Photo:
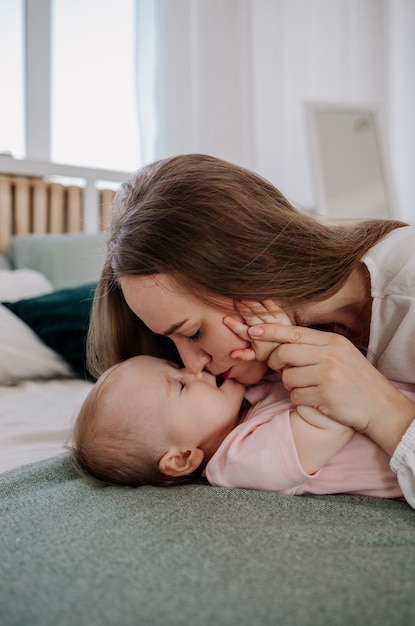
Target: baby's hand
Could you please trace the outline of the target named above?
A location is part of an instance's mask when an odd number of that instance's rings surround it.
[[[274,323],[284,325],[290,325],[291,323],[289,318],[275,302],[271,300],[265,300],[261,302],[250,300],[243,300],[235,303],[235,307],[245,322],[238,321],[228,316],[224,319],[224,323],[234,332],[243,339],[251,343],[250,347],[236,350],[231,354],[232,358],[236,358],[247,361],[254,360],[266,361],[273,351],[279,344],[274,342],[256,341],[248,335],[248,328],[253,325],[265,323]]]

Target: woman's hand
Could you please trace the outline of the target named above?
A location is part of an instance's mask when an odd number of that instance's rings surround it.
[[[368,428],[370,403],[368,387],[375,385],[372,381],[361,384],[364,379],[364,371],[367,367],[367,378],[383,378],[350,341],[338,334],[320,331],[304,327],[290,325],[288,318],[279,308],[271,310],[271,303],[256,303],[249,301],[241,301],[235,305],[246,323],[238,321],[230,317],[224,319],[225,324],[243,339],[252,342],[250,347],[233,351],[231,357],[246,361],[255,360],[267,360],[269,367],[275,371],[281,371],[283,384],[290,391],[291,399],[294,404],[312,407],[340,422],[362,432]],[[281,319],[286,323],[279,323],[278,314],[282,315]],[[263,342],[265,349],[260,349]]]
[[[250,327],[247,331],[249,337],[254,338],[256,343],[265,342],[273,342],[281,344],[269,355],[268,364],[273,370],[282,370],[282,382],[289,391],[293,404],[313,407],[339,422],[367,435],[391,455],[415,416],[415,404],[385,378],[347,338],[335,333],[325,332],[303,327],[271,324],[262,324]]]

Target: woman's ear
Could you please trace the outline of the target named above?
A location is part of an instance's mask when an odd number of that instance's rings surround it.
[[[160,472],[168,476],[180,476],[190,474],[197,470],[203,461],[204,455],[203,451],[199,448],[188,449],[184,451],[176,448],[171,448],[163,455],[159,462],[159,468]]]

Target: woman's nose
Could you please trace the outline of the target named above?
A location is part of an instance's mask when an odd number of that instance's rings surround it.
[[[200,346],[182,345],[181,342],[177,342],[176,345],[184,365],[188,372],[192,374],[196,374],[202,371],[207,365],[210,361],[210,357]]]

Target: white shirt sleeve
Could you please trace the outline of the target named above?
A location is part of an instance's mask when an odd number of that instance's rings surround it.
[[[390,467],[397,475],[398,482],[406,500],[415,509],[415,419],[404,435],[391,458]]]

